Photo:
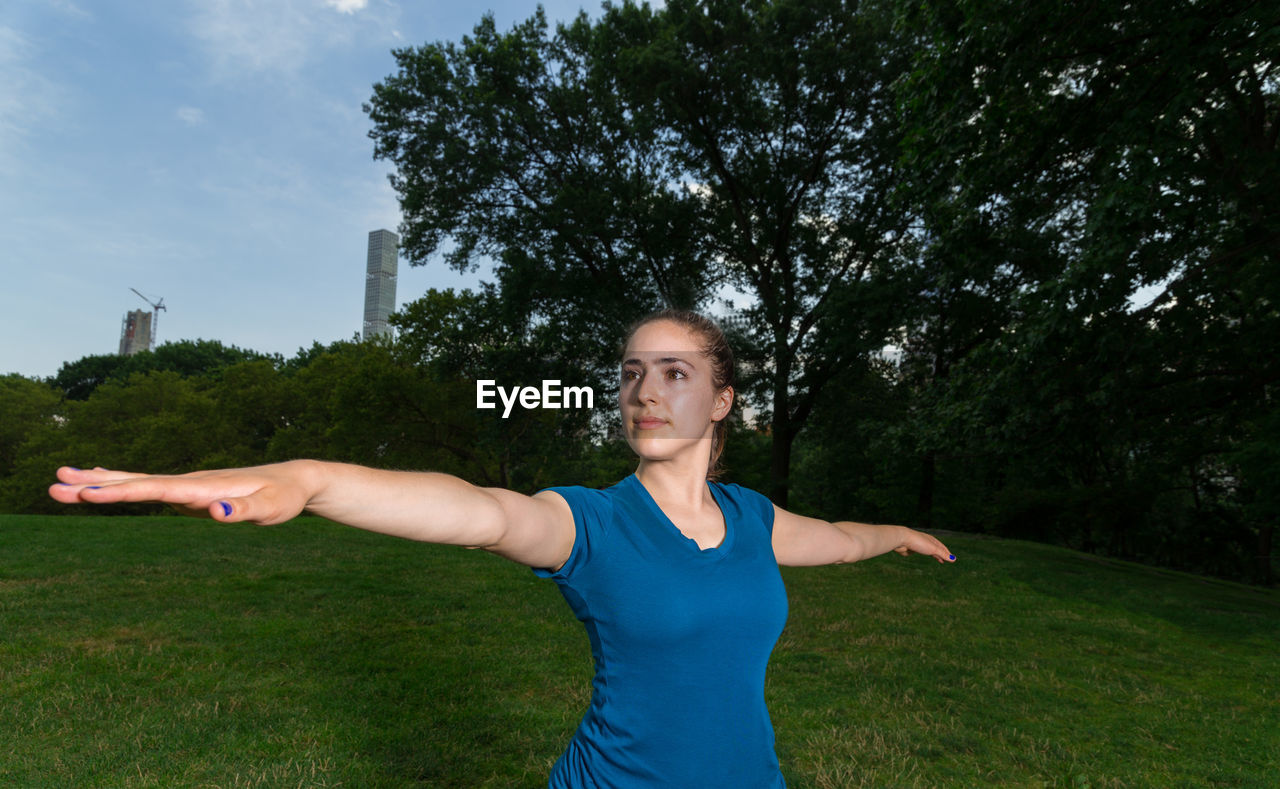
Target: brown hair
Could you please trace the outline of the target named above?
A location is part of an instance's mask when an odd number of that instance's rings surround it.
[[[714,389],[717,393],[735,384],[735,366],[732,352],[721,328],[710,318],[689,310],[668,308],[650,314],[638,320],[629,327],[619,351],[620,359],[636,331],[650,323],[663,320],[677,324],[697,336],[702,342],[700,350],[711,362],[712,381]],[[707,476],[709,480],[717,480],[723,474],[723,467],[720,462],[728,435],[729,415],[715,423],[713,430],[711,453]]]

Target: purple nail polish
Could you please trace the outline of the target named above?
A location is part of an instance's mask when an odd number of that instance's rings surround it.
[[[90,486],[86,489],[99,489],[102,487],[100,486]]]
[[[953,555],[949,555],[949,560],[951,561],[955,561],[956,559],[957,558]]]
[[[230,516],[232,512],[232,508],[230,504],[224,501],[225,502],[219,502],[223,510],[225,516]]]

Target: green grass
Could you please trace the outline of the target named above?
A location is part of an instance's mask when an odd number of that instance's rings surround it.
[[[0,787],[541,786],[589,700],[590,658],[586,637],[551,582],[487,554],[395,540],[309,518],[269,529],[175,518],[0,517]],[[772,660],[767,690],[783,768],[792,787],[901,786],[1273,787],[1280,772],[1280,593],[1110,561],[1038,544],[945,535],[960,560],[953,566],[889,556],[854,566],[785,570],[792,616]]]

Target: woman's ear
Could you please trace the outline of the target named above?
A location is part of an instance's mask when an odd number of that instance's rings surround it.
[[[712,414],[712,421],[719,421],[727,417],[731,409],[735,393],[732,386],[727,386],[717,394],[715,403]]]

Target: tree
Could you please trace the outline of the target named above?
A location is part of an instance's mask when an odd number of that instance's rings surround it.
[[[104,354],[87,356],[73,362],[64,362],[49,382],[71,400],[86,400],[97,387],[108,380],[120,377],[129,357],[115,354]]]
[[[0,502],[11,512],[56,512],[62,509],[45,494],[56,467],[64,465],[148,470],[155,473],[181,473],[200,467],[200,461],[218,449],[224,432],[220,430],[214,401],[197,390],[193,382],[171,371],[136,373],[124,382],[104,382],[84,401],[66,401],[64,418],[40,425],[33,431],[0,495]],[[153,504],[112,508],[124,512],[155,511]]]
[[[218,444],[212,453],[200,459],[199,468],[212,468],[246,466],[264,462],[273,437],[288,425],[290,418],[301,408],[289,387],[289,381],[270,359],[259,359],[237,363],[218,370],[216,375],[202,376],[197,384],[201,392],[212,399],[217,416]]]
[[[86,400],[99,385],[108,381],[123,381],[133,374],[157,370],[172,371],[184,376],[213,373],[222,368],[244,361],[272,358],[257,352],[224,345],[216,340],[183,340],[175,342],[167,342],[154,349],[126,356],[112,354],[87,356],[73,362],[64,363],[50,381],[71,400]],[[276,363],[283,360],[273,358]]]
[[[486,285],[478,292],[432,291],[408,305],[392,320],[401,330],[396,349],[399,359],[424,371],[436,390],[447,390],[446,403],[435,406],[440,415],[449,414],[453,437],[440,445],[462,457],[484,452],[495,471],[482,473],[489,484],[537,490],[565,477],[583,480],[583,484],[603,483],[627,472],[609,436],[619,436],[620,426],[609,402],[617,397],[616,370],[596,373],[540,346],[528,318],[511,300],[501,298],[494,286]],[[559,404],[561,408],[526,410],[519,407],[506,416],[473,407],[478,380],[490,380],[508,389],[519,386],[538,386],[541,381],[558,381],[561,387],[591,388],[593,409],[582,408],[579,402]],[[474,448],[462,451],[463,439]]]
[[[1106,526],[1103,542],[1122,552],[1140,530],[1145,541],[1202,540],[1186,552],[1203,554],[1213,540],[1204,522],[1228,535],[1238,517],[1239,475],[1223,463],[1272,408],[1270,395],[1280,374],[1273,337],[1280,336],[1280,160],[1276,151],[1280,127],[1280,27],[1266,4],[1241,0],[1208,4],[1187,2],[1068,5],[958,2],[925,5],[894,3],[903,35],[915,37],[917,55],[912,72],[897,86],[907,134],[905,192],[926,218],[937,248],[953,253],[976,228],[993,270],[1009,273],[1013,283],[999,333],[988,336],[952,375],[966,379],[946,401],[992,428],[1008,457],[1025,455],[1016,447],[1045,447],[1037,460],[1071,486],[1126,503],[1183,493],[1196,513],[1181,538],[1143,509],[1089,508]],[[1130,304],[1142,286],[1160,290],[1147,305]],[[938,257],[946,268],[959,268],[946,254]]]
[[[61,397],[58,391],[44,383],[15,374],[0,376],[0,478],[7,477],[12,473],[24,446],[34,431],[55,421],[60,414]]]
[[[760,395],[773,437],[771,497],[786,505],[792,444],[827,384],[847,365],[859,366],[880,348],[901,319],[894,305],[901,302],[900,269],[912,250],[906,245],[909,216],[884,198],[896,181],[897,133],[890,110],[890,84],[905,56],[875,15],[850,2],[685,2],[670,2],[662,13],[627,4],[605,16],[619,33],[614,66],[634,100],[652,105],[670,132],[673,156],[696,184],[713,233],[713,245],[733,284],[757,297],[757,305],[750,311],[757,345],[764,354]]]
[[[651,119],[624,106],[607,78],[594,68],[595,31],[585,15],[549,37],[542,9],[506,34],[499,33],[490,14],[460,44],[440,43],[395,51],[400,72],[378,85],[366,110],[374,124],[375,155],[397,165],[392,179],[404,214],[401,249],[412,265],[422,265],[442,249],[446,263],[465,271],[481,254],[496,260],[504,296],[536,307],[538,344],[592,364],[613,364],[612,348],[598,339],[617,336],[628,320],[663,303],[690,306],[704,297],[711,278],[694,196],[678,182],[655,134]]]
[[[593,343],[600,366],[616,361],[597,338],[619,336],[623,325],[659,303],[695,307],[707,303],[714,286],[735,285],[759,299],[745,314],[751,328],[745,355],[763,372],[755,391],[768,414],[773,438],[771,496],[786,504],[791,446],[821,390],[842,366],[880,346],[893,321],[886,298],[904,235],[905,218],[880,197],[894,181],[895,138],[887,118],[888,82],[901,55],[881,40],[875,19],[847,2],[702,3],[678,0],[657,11],[629,3],[607,9],[598,24],[583,15],[548,38],[542,13],[502,36],[487,17],[461,45],[439,44],[396,53],[401,72],[378,86],[367,110],[375,124],[376,156],[396,162],[394,181],[405,214],[404,247],[413,262],[425,262],[449,237],[455,244],[445,258],[460,267],[482,252],[496,259],[501,297],[528,304],[539,345],[572,359]]]

